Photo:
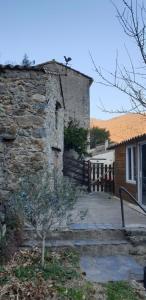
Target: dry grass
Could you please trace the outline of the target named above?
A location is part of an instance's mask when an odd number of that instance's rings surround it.
[[[18,252],[11,261],[11,262],[4,267],[1,268],[0,273],[0,300],[45,300],[49,299],[58,300],[83,300],[98,299],[105,300],[105,289],[100,285],[93,285],[86,282],[84,274],[81,273],[79,266],[79,258],[77,253],[73,251],[67,251],[59,253],[53,252],[46,254],[45,265],[44,269],[41,267],[40,260],[40,250],[36,249],[32,251],[25,250]]]

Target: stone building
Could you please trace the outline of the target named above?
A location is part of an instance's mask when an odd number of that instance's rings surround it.
[[[61,77],[61,83],[65,109],[64,119],[65,121],[65,125],[67,125],[68,121],[71,120],[76,120],[79,124],[80,127],[87,128],[87,130],[90,126],[90,87],[93,81],[94,80],[90,77],[70,67],[58,62],[54,60],[42,64],[38,66],[43,66],[45,69],[50,71],[59,73]]]
[[[46,166],[47,166],[50,173],[57,172],[61,174],[63,167],[63,151],[64,129],[64,123],[73,118],[79,121],[81,126],[89,127],[89,87],[92,81],[91,78],[59,63],[50,62],[49,63],[28,67],[5,65],[0,65],[0,199],[6,199],[9,193],[17,188],[19,178],[23,175],[30,172],[36,172]]]
[[[9,192],[16,189],[19,178],[26,173],[31,172],[35,172],[47,165],[51,173],[57,169],[60,173],[62,170],[63,140],[64,116],[64,107],[61,86],[59,76],[58,74],[47,72],[41,67],[0,66],[0,199],[7,197]]]

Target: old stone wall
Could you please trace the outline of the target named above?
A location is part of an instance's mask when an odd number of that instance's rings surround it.
[[[67,125],[70,119],[71,120],[75,120],[79,122],[79,126],[85,128],[89,128],[90,124],[90,100],[89,89],[92,82],[91,78],[77,71],[65,66],[65,65],[53,61],[48,63],[44,64],[44,67],[46,70],[53,71],[60,74],[63,95],[65,107],[65,125]]]
[[[61,173],[62,169],[63,141],[64,110],[59,76],[47,73],[42,70],[12,69],[4,68],[0,70],[0,199],[4,199],[7,198],[9,193],[17,188],[20,177],[27,173],[36,172],[46,166],[51,174],[56,170]]]

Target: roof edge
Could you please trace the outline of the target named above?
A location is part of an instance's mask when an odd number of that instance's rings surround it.
[[[68,69],[69,69],[89,79],[90,85],[92,84],[93,80],[93,78],[81,72],[70,67],[65,65],[62,63],[52,60],[53,61],[50,61],[39,64],[32,66],[27,66],[17,65],[19,64],[15,65],[9,64],[3,65],[5,64],[0,64],[0,69],[1,71],[6,69],[11,70],[19,70],[26,71],[24,70],[30,71],[28,70],[32,71],[30,70],[36,71],[40,71],[45,72],[44,68],[43,67],[48,64],[55,63],[67,68]],[[59,75],[59,73],[52,71],[51,71],[48,73],[55,75]]]
[[[43,68],[40,67],[36,65],[37,66],[27,66],[17,65],[5,64],[7,65],[0,64],[0,70],[6,70],[4,69],[15,70],[26,70],[30,71],[28,70],[40,71],[44,71]]]
[[[88,78],[92,85],[93,80],[94,82],[93,78],[75,69],[71,67],[67,66],[66,65],[55,60],[50,60],[52,61],[48,61],[40,64],[37,64],[38,67],[47,65],[48,64],[56,63],[57,64],[67,68],[68,69],[69,69],[87,78]]]
[[[130,138],[126,140],[124,140],[119,143],[117,143],[108,147],[108,149],[113,149],[125,144],[125,145],[130,143],[139,142],[144,139],[146,139],[146,133],[140,135],[138,135],[134,137]]]

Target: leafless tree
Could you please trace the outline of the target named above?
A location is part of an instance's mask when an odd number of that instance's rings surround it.
[[[115,88],[129,97],[130,103],[130,109],[128,110],[123,108],[115,111],[113,110],[109,112],[116,112],[120,113],[131,112],[140,113],[142,114],[146,112],[146,8],[143,0],[119,0],[122,7],[118,8],[116,1],[111,3],[114,5],[117,15],[117,17],[125,33],[130,39],[134,40],[136,46],[139,52],[141,60],[140,64],[137,68],[133,62],[135,59],[129,53],[126,49],[130,62],[130,69],[125,66],[120,66],[117,52],[114,71],[104,71],[104,69],[99,66],[97,66],[95,62],[91,53],[90,54],[92,62],[94,66],[95,70],[98,75],[98,80],[97,82],[107,87],[111,87]],[[103,105],[102,110],[107,111]]]

